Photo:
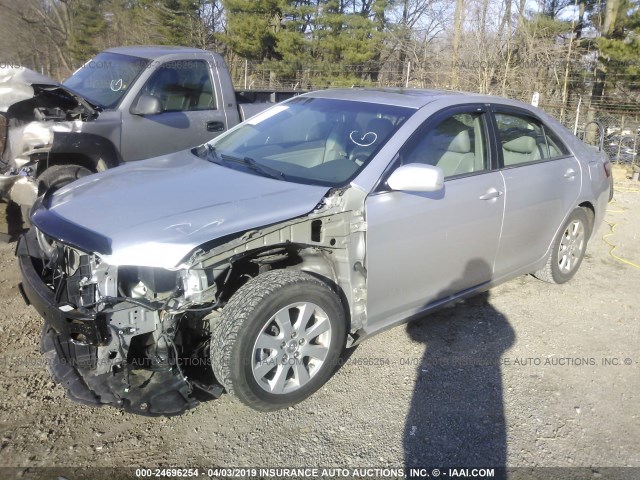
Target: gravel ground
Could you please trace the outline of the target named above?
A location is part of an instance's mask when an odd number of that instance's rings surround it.
[[[147,467],[280,466],[393,467],[412,466],[607,467],[640,466],[640,407],[637,394],[640,389],[640,330],[638,300],[640,270],[612,258],[603,237],[611,229],[604,223],[589,244],[587,255],[577,276],[566,286],[548,285],[528,276],[518,278],[483,295],[408,325],[384,333],[359,346],[324,388],[299,406],[274,413],[256,413],[225,395],[177,418],[149,418],[127,414],[112,408],[96,409],[68,402],[62,388],[52,383],[40,361],[38,350],[41,321],[34,310],[25,306],[17,290],[19,276],[11,245],[0,245],[0,390],[4,393],[0,411],[0,467],[72,466],[134,466]],[[640,196],[637,183],[633,184],[617,171],[619,191],[606,219],[619,225],[608,241],[618,245],[616,254],[640,264]]]

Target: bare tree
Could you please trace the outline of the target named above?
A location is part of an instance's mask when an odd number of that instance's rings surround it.
[[[463,29],[465,11],[464,4],[464,0],[456,0],[456,4],[454,16],[453,48],[452,63],[452,70],[451,89],[458,89],[459,79],[459,71],[460,49],[460,45],[462,37],[462,27]]]

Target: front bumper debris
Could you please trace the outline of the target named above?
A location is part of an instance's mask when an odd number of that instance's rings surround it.
[[[61,309],[57,304],[54,292],[46,286],[37,273],[34,267],[29,250],[27,236],[21,236],[16,250],[22,279],[19,288],[27,304],[33,306],[43,319],[59,334],[70,340],[76,341],[77,344],[108,345],[111,339],[105,317],[100,315],[93,315],[88,312],[77,309]]]
[[[41,341],[41,350],[49,372],[55,381],[66,388],[71,399],[77,402],[93,406],[112,405],[141,415],[174,415],[195,407],[198,403],[193,394],[192,384],[178,365],[165,365],[161,368],[156,368],[152,365],[138,365],[133,361],[131,345],[136,342],[136,329],[127,327],[123,318],[128,318],[112,308],[96,314],[88,309],[72,307],[56,298],[57,294],[41,278],[38,271],[41,266],[37,239],[33,229],[20,237],[16,250],[22,277],[20,290],[27,304],[32,305],[45,321]],[[140,316],[153,320],[158,318],[158,312],[137,307]]]

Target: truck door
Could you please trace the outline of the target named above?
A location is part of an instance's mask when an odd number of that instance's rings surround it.
[[[139,160],[161,155],[193,147],[209,141],[227,128],[224,110],[218,107],[209,66],[205,60],[172,60],[160,65],[157,69],[147,80],[132,104],[134,108],[141,96],[150,96],[158,100],[160,108],[157,113],[146,115],[136,115],[129,111],[123,112],[121,147],[123,161]]]

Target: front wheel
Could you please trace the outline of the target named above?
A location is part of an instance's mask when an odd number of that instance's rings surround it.
[[[538,279],[551,283],[561,284],[570,280],[576,273],[584,257],[588,240],[590,233],[590,222],[585,210],[581,208],[577,208],[572,212],[555,239],[550,253],[545,266],[534,274]]]
[[[39,189],[39,195],[48,192],[53,193],[68,184],[74,181],[92,174],[93,172],[86,168],[78,165],[68,164],[64,165],[56,165],[48,168],[38,177]]]
[[[268,411],[287,407],[303,400],[312,394],[328,380],[335,368],[346,341],[346,322],[344,310],[339,298],[327,285],[316,278],[303,272],[288,270],[276,270],[259,275],[242,286],[232,297],[212,327],[212,362],[215,376],[227,390],[245,404],[257,410]]]

